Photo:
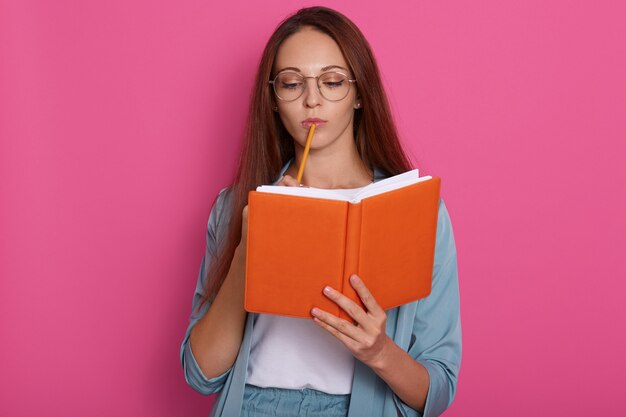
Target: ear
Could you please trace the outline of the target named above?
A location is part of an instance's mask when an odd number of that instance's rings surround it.
[[[362,105],[361,100],[361,99],[360,95],[357,94],[354,105],[353,104],[354,109],[360,109]]]

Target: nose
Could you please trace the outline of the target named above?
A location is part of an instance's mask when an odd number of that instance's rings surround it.
[[[305,91],[303,92],[304,98],[304,102],[305,106],[310,107],[314,107],[320,104],[321,99],[320,94],[317,83],[317,79],[313,77],[306,77],[304,87]]]

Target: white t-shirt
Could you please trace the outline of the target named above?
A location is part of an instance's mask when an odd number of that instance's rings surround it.
[[[254,325],[247,374],[247,383],[262,387],[273,387],[289,389],[298,389],[309,388],[332,394],[350,394],[351,390],[355,359],[349,350],[335,337],[314,323],[313,320],[264,314],[259,314]]]
[[[351,393],[355,359],[351,352],[335,337],[309,319],[296,318],[264,314],[259,314],[254,325],[246,382],[259,387],[272,387],[288,389],[299,389],[308,388],[332,394],[347,394]],[[350,195],[364,187],[354,189],[336,190]]]

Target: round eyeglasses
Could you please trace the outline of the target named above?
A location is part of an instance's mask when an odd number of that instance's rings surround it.
[[[274,79],[268,82],[273,85],[274,91],[278,99],[288,102],[296,100],[302,95],[305,89],[305,82],[307,78],[315,79],[319,92],[326,100],[335,102],[343,99],[348,95],[351,84],[356,82],[356,80],[352,80],[345,74],[333,71],[323,73],[315,77],[310,76],[306,77],[299,73],[295,72],[286,71],[278,74]]]

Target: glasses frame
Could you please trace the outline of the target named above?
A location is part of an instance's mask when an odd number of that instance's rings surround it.
[[[357,80],[351,78],[346,74],[340,71],[333,71],[327,71],[317,76],[304,76],[298,72],[292,71],[283,71],[279,73],[275,76],[273,80],[269,80],[269,84],[272,84],[274,93],[279,100],[286,102],[292,102],[299,99],[305,91],[306,87],[304,86],[301,90],[299,95],[295,98],[291,100],[287,100],[281,97],[276,90],[276,81],[278,77],[282,74],[289,73],[295,74],[301,77],[305,82],[303,85],[306,84],[306,79],[315,79],[315,83],[317,87],[319,93],[321,97],[328,101],[333,102],[337,102],[342,100],[346,98],[350,92],[350,88],[352,84],[357,82]],[[320,77],[330,73],[340,74],[346,77],[348,83],[348,89],[346,94],[343,98],[336,100],[332,100],[327,98],[322,91],[319,83]]]

